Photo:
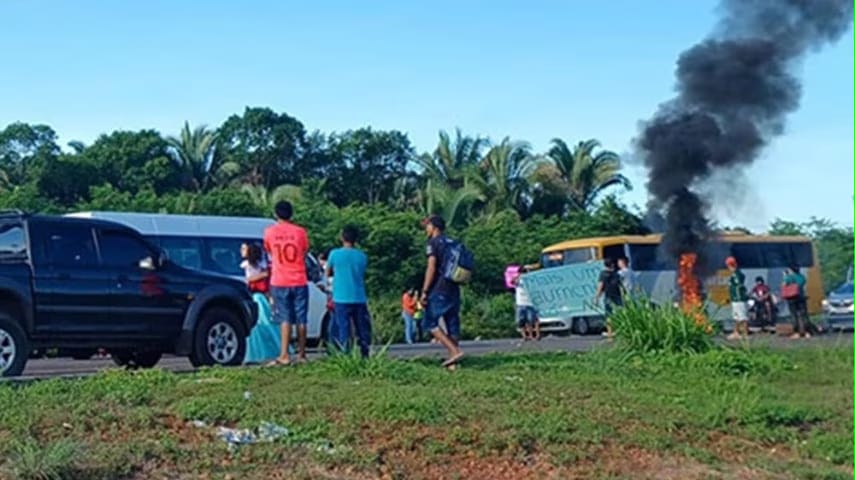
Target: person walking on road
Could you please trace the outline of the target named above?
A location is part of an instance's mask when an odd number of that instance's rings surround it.
[[[332,287],[333,313],[333,326],[332,330],[333,344],[341,351],[346,353],[350,351],[351,321],[353,325],[362,357],[366,358],[370,355],[371,337],[371,324],[367,304],[367,297],[365,283],[365,274],[367,266],[367,255],[356,247],[358,232],[354,226],[345,226],[341,233],[342,247],[331,250],[326,267],[326,275],[331,278],[334,274],[335,281]]]
[[[305,259],[309,249],[308,235],[305,229],[291,222],[293,207],[288,201],[280,201],[274,206],[277,223],[267,228],[264,234],[264,246],[271,259],[270,291],[273,302],[273,322],[280,325],[281,345],[280,357],[267,365],[289,365],[291,361],[288,349],[292,334],[292,325],[297,325],[298,349],[298,361],[302,362],[306,361],[306,331],[308,312],[308,283]]]
[[[424,278],[421,302],[425,308],[424,329],[430,331],[434,338],[448,350],[448,357],[442,365],[448,368],[453,367],[465,354],[459,347],[460,325],[460,308],[461,302],[459,285],[444,278],[441,269],[446,259],[447,247],[451,242],[445,235],[445,222],[443,218],[437,215],[431,215],[422,222],[428,239],[426,252],[427,256],[427,265]],[[444,319],[447,333],[440,328],[440,318]]]

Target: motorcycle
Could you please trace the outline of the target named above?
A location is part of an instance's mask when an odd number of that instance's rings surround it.
[[[777,321],[778,311],[776,302],[774,296],[770,295],[767,299],[762,299],[755,296],[751,296],[748,301],[749,313],[749,327],[761,330],[774,330]],[[765,305],[769,303],[769,308]]]

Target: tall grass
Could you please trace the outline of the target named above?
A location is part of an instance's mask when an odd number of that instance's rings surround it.
[[[703,353],[713,348],[712,329],[706,325],[699,325],[693,316],[672,305],[657,306],[646,299],[630,299],[624,306],[615,310],[609,320],[619,347],[632,353],[643,354]]]
[[[10,477],[2,477],[22,480],[58,480],[74,478],[76,473],[76,464],[80,451],[76,444],[67,440],[61,440],[42,447],[35,441],[29,438],[19,441],[15,441],[12,446],[8,461],[3,470],[0,470],[0,475],[5,472]]]

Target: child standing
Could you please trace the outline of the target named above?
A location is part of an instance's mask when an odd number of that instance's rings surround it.
[[[239,266],[245,271],[245,276],[249,289],[253,293],[260,293],[266,295],[269,290],[269,271],[262,257],[262,250],[258,245],[245,243],[241,247],[241,255],[244,260]]]

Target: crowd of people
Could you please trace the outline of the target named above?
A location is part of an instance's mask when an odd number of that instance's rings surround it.
[[[241,248],[242,264],[247,284],[259,306],[259,322],[249,336],[246,362],[272,366],[283,366],[306,361],[307,328],[309,304],[308,278],[305,260],[310,246],[306,230],[292,221],[293,207],[287,200],[275,205],[276,223],[265,230],[263,245],[245,244]],[[441,344],[448,352],[442,366],[453,369],[464,355],[460,347],[460,285],[442,273],[452,241],[445,234],[445,223],[442,217],[433,214],[421,222],[427,238],[426,247],[427,264],[421,289],[409,286],[401,294],[401,313],[406,343],[411,344],[420,340],[424,331],[430,334],[433,343]],[[349,353],[354,343],[363,357],[369,356],[372,338],[372,327],[365,281],[368,257],[358,246],[359,232],[354,226],[345,226],[340,233],[341,246],[319,256],[324,275],[317,286],[328,295],[329,331],[323,333],[333,348],[342,353]],[[728,338],[738,339],[748,335],[749,312],[748,301],[750,296],[755,302],[754,312],[765,313],[766,318],[772,318],[776,300],[762,277],[757,277],[753,288],[748,292],[745,276],[734,257],[728,257],[724,263],[730,271],[728,290],[735,328]],[[626,257],[607,259],[598,280],[594,303],[599,306],[601,299],[606,319],[606,336],[612,337],[610,317],[637,288],[635,275]],[[781,289],[781,296],[788,304],[796,327],[791,338],[810,338],[810,324],[807,314],[804,276],[795,265],[788,267]],[[523,265],[510,279],[510,286],[514,289],[517,325],[524,341],[541,339],[539,318],[524,281],[524,275],[532,269]],[[290,342],[296,328],[296,349]]]
[[[746,286],[746,278],[735,257],[730,256],[725,259],[725,265],[731,272],[728,282],[728,293],[734,324],[734,329],[727,339],[736,340],[749,335],[749,320],[755,320],[761,315],[767,325],[774,326],[777,309],[777,299],[761,275],[755,278],[755,284],[749,292]],[[593,305],[601,305],[606,319],[604,336],[611,338],[613,334],[611,323],[608,319],[616,309],[624,305],[630,296],[639,291],[635,273],[630,267],[629,258],[621,257],[617,259],[608,258],[604,259],[604,267],[598,279],[596,293],[593,301]],[[797,265],[791,265],[786,269],[781,288],[781,298],[786,302],[793,319],[794,330],[791,339],[810,338],[812,330],[819,331],[810,321],[807,309],[807,299],[805,290],[806,279]],[[525,287],[524,274],[529,272],[532,268],[523,266],[512,274],[510,282],[515,291],[515,298],[518,327],[524,341],[541,339],[538,314]],[[749,299],[753,300],[753,308],[749,308]]]
[[[776,306],[776,299],[762,277],[756,277],[754,287],[749,291],[746,286],[746,277],[740,268],[737,259],[731,256],[726,258],[725,265],[731,273],[729,278],[728,287],[729,296],[735,328],[728,338],[732,340],[740,339],[749,335],[749,324],[750,316],[748,303],[750,298],[754,300],[755,304],[754,315],[759,311],[765,314],[767,319],[773,319]],[[811,338],[810,330],[815,328],[810,322],[807,307],[807,298],[805,288],[807,281],[797,265],[792,264],[786,269],[781,288],[781,298],[786,302],[793,320],[794,330],[791,339]]]
[[[283,366],[307,361],[306,351],[309,302],[308,279],[305,259],[309,252],[309,240],[306,230],[292,221],[294,207],[287,200],[275,204],[276,223],[265,230],[263,246],[248,244],[242,246],[242,268],[249,288],[259,306],[259,322],[248,337],[247,363],[263,363],[268,366]],[[459,346],[460,332],[460,285],[443,274],[452,241],[445,234],[445,223],[442,217],[433,214],[421,222],[427,237],[426,253],[427,265],[421,290],[409,288],[403,293],[401,305],[407,343],[413,343],[422,331],[429,332],[435,342],[445,347],[448,355],[441,365],[452,370],[465,354]],[[345,226],[340,233],[341,245],[319,259],[325,275],[319,286],[329,297],[328,308],[331,320],[326,337],[334,349],[346,355],[356,343],[363,358],[370,355],[372,331],[365,277],[369,258],[358,246],[359,232],[354,226]],[[296,327],[296,350],[290,343]],[[270,260],[268,265],[264,260],[264,250]]]

